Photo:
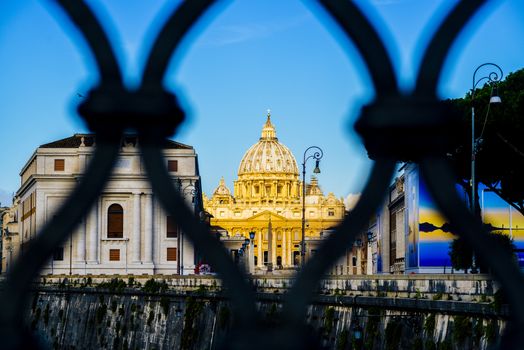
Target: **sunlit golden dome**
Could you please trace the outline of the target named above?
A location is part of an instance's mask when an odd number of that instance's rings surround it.
[[[249,148],[242,158],[238,171],[238,175],[262,173],[279,173],[294,174],[298,175],[298,168],[295,158],[290,150],[284,145],[278,142],[275,129],[271,121],[271,116],[268,111],[267,120],[263,127],[261,136],[258,142]]]

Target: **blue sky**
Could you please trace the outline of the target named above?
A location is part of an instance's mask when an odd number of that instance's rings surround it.
[[[323,190],[341,196],[360,192],[371,164],[352,125],[361,107],[372,99],[373,93],[366,70],[351,43],[341,36],[338,29],[314,2],[287,0],[240,0],[218,5],[195,29],[179,54],[173,59],[165,82],[167,87],[178,94],[188,114],[187,122],[174,138],[194,146],[198,152],[204,191],[209,195],[222,175],[232,186],[242,154],[258,139],[267,109],[271,108],[279,139],[291,149],[300,164],[303,152],[309,145],[317,145],[325,149],[319,179]],[[2,152],[0,179],[0,202],[6,203],[9,194],[19,187],[19,171],[38,145],[86,130],[76,113],[77,93],[85,94],[98,80],[92,60],[81,39],[51,1],[0,1],[0,119],[0,148]],[[441,97],[461,97],[470,88],[473,71],[479,64],[490,61],[498,63],[506,73],[522,68],[524,60],[524,19],[524,2],[520,0],[491,1],[472,21],[451,51],[441,79],[440,90]],[[393,59],[403,89],[411,89],[422,50],[435,27],[455,1],[425,0],[363,0],[358,2],[378,26]],[[89,1],[108,29],[130,87],[137,84],[148,45],[175,1],[153,0],[143,1],[113,0],[103,2]]]

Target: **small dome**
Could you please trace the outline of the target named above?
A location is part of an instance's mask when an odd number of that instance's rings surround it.
[[[230,196],[231,194],[231,193],[229,189],[225,184],[225,182],[223,176],[220,180],[219,185],[214,191],[214,195],[225,195]]]
[[[298,175],[298,169],[296,161],[291,151],[285,146],[278,142],[275,129],[271,121],[269,112],[266,121],[263,127],[260,139],[257,143],[250,147],[241,160],[237,175],[259,173],[290,173]]]

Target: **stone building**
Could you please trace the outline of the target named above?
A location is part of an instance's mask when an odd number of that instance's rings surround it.
[[[71,238],[55,251],[52,258],[43,268],[42,274],[187,274],[195,272],[195,253],[192,246],[180,231],[172,218],[166,214],[153,193],[140,154],[139,141],[136,136],[128,135],[123,138],[121,151],[109,180],[91,211],[80,221]],[[14,214],[18,218],[19,250],[22,255],[24,247],[55,214],[57,210],[81,178],[93,154],[97,139],[91,134],[76,134],[70,137],[39,146],[21,171],[21,186],[15,195],[19,203]],[[198,213],[202,210],[201,191],[196,152],[193,147],[172,141],[166,141],[164,145],[165,162],[174,184],[184,195],[188,203]]]
[[[12,207],[0,207],[0,256],[1,260],[0,269],[0,273],[4,273],[8,271],[13,260],[13,251],[17,255],[17,248],[19,248],[18,238],[17,217],[17,212],[16,210],[17,206],[16,201]]]
[[[276,269],[282,269],[294,267],[300,263],[302,208],[302,183],[295,158],[290,150],[277,140],[275,128],[268,113],[259,141],[248,149],[241,160],[238,170],[238,178],[234,181],[233,194],[222,179],[210,198],[204,197],[204,208],[212,215],[211,224],[217,232],[222,232],[222,236],[249,238],[249,233],[254,231],[254,259],[255,271],[265,270],[268,264]],[[332,193],[324,195],[320,188],[316,178],[312,177],[310,183],[306,185],[305,212],[306,226],[305,230],[306,242],[306,258],[315,252],[318,245],[315,241],[320,238],[322,232],[338,225],[345,216],[344,202]]]
[[[405,189],[404,191],[405,178],[403,172],[402,175],[396,178],[392,186],[390,187],[386,202],[382,209],[381,215],[376,219],[380,221],[380,225],[382,229],[382,271],[397,274],[402,274],[405,270],[406,244],[407,229],[405,207]]]

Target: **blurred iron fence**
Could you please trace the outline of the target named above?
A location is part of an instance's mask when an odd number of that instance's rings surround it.
[[[78,107],[78,112],[97,137],[97,147],[85,175],[55,216],[28,245],[23,256],[12,268],[0,296],[0,347],[8,349],[22,349],[39,346],[24,325],[25,312],[31,283],[55,248],[65,241],[91,207],[106,183],[119,151],[121,137],[125,130],[134,130],[141,140],[142,155],[153,190],[166,211],[174,218],[193,243],[219,274],[231,303],[235,323],[224,349],[315,349],[320,345],[304,323],[306,306],[313,296],[317,282],[353,242],[355,237],[384,199],[397,161],[407,160],[419,163],[421,172],[440,210],[481,258],[488,263],[494,276],[505,292],[512,312],[509,324],[502,340],[501,348],[523,348],[524,341],[524,299],[520,296],[524,289],[524,280],[516,263],[486,233],[480,221],[472,215],[455,192],[454,175],[444,156],[446,148],[451,142],[455,121],[439,102],[436,91],[445,59],[458,34],[486,1],[482,0],[460,0],[440,24],[423,54],[414,91],[400,92],[390,57],[375,28],[361,10],[351,0],[319,0],[320,4],[336,22],[362,55],[375,90],[375,100],[363,108],[355,127],[362,137],[370,157],[375,161],[367,183],[356,207],[299,272],[294,284],[284,299],[281,324],[276,328],[268,327],[256,311],[255,296],[248,279],[234,264],[217,238],[210,234],[207,227],[193,216],[171,181],[164,163],[160,141],[173,135],[185,116],[175,96],[164,88],[163,83],[168,64],[183,38],[199,19],[216,2],[212,0],[185,0],[171,14],[155,39],[147,59],[140,86],[133,90],[126,87],[113,49],[106,34],[95,15],[83,0],[56,0],[83,37],[95,59],[100,81]]]

